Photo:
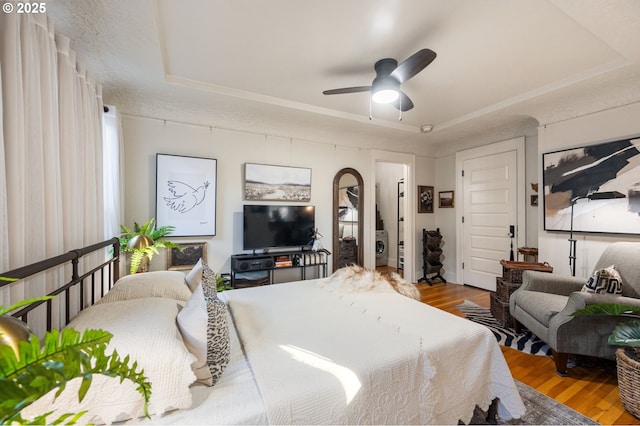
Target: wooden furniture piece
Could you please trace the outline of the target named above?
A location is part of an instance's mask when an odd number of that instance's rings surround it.
[[[537,263],[538,259],[538,249],[534,247],[519,247],[518,250],[518,260],[520,260],[520,258],[521,254],[523,258],[522,260],[526,262],[530,262]]]
[[[317,251],[299,250],[284,251],[273,253],[251,254],[237,254],[231,256],[231,285],[235,288],[253,287],[256,286],[274,284],[274,271],[279,270],[296,268],[300,270],[300,279],[304,281],[307,277],[307,269],[312,267],[316,269],[316,275],[319,277],[327,277],[327,270],[328,258],[331,253],[327,249],[322,249]]]
[[[500,322],[502,326],[511,328],[514,327],[509,309],[509,302],[511,294],[522,285],[522,275],[524,270],[532,270],[549,273],[553,272],[553,268],[547,263],[536,263],[502,260],[501,263],[503,271],[502,277],[496,277],[496,292],[491,292],[490,299],[490,309],[493,316]]]
[[[422,230],[422,237],[423,277],[418,280],[418,282],[425,282],[432,286],[433,280],[439,280],[446,284],[446,280],[440,273],[443,266],[441,262],[442,249],[440,248],[442,237],[438,227],[438,229],[429,231],[425,229]]]

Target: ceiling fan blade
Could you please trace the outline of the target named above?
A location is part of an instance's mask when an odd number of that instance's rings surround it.
[[[401,83],[405,82],[421,71],[433,61],[437,56],[435,52],[429,49],[422,49],[414,54],[399,65],[392,71],[390,75]]]
[[[393,106],[397,109],[404,112],[409,110],[413,108],[414,106],[413,102],[411,100],[404,92],[400,91],[400,95],[398,99],[393,103]]]
[[[326,95],[345,94],[349,93],[366,92],[371,90],[371,86],[357,86],[359,87],[354,87],[335,89],[323,91],[323,94]]]

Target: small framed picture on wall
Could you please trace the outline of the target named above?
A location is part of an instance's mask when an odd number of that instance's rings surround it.
[[[418,213],[434,213],[434,186],[424,186],[420,185],[418,188]]]
[[[205,263],[207,260],[207,242],[196,242],[194,243],[177,243],[182,249],[172,248],[167,250],[167,270],[191,270],[201,258]]]
[[[439,208],[453,208],[454,206],[454,192],[455,191],[452,190],[448,191],[440,191],[439,194]]]

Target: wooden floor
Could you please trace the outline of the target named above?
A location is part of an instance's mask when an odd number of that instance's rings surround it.
[[[624,410],[620,401],[615,370],[576,367],[569,369],[569,377],[561,377],[556,374],[553,361],[549,357],[531,355],[512,349],[501,347],[508,365],[514,378],[528,385],[604,425],[621,424],[640,425],[640,421]],[[489,307],[489,292],[468,286],[438,283],[431,286],[424,284],[418,284],[423,302],[459,316],[465,315],[455,307],[465,300],[473,301],[479,305]]]

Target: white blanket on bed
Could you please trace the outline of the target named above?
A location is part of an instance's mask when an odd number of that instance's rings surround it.
[[[347,292],[329,278],[224,292],[230,310],[263,399],[270,424],[366,423],[407,424],[456,424],[458,420],[469,421],[476,404],[486,409],[494,397],[500,397],[500,413],[503,418],[520,417],[525,411],[511,375],[493,335],[486,328],[392,292]]]

